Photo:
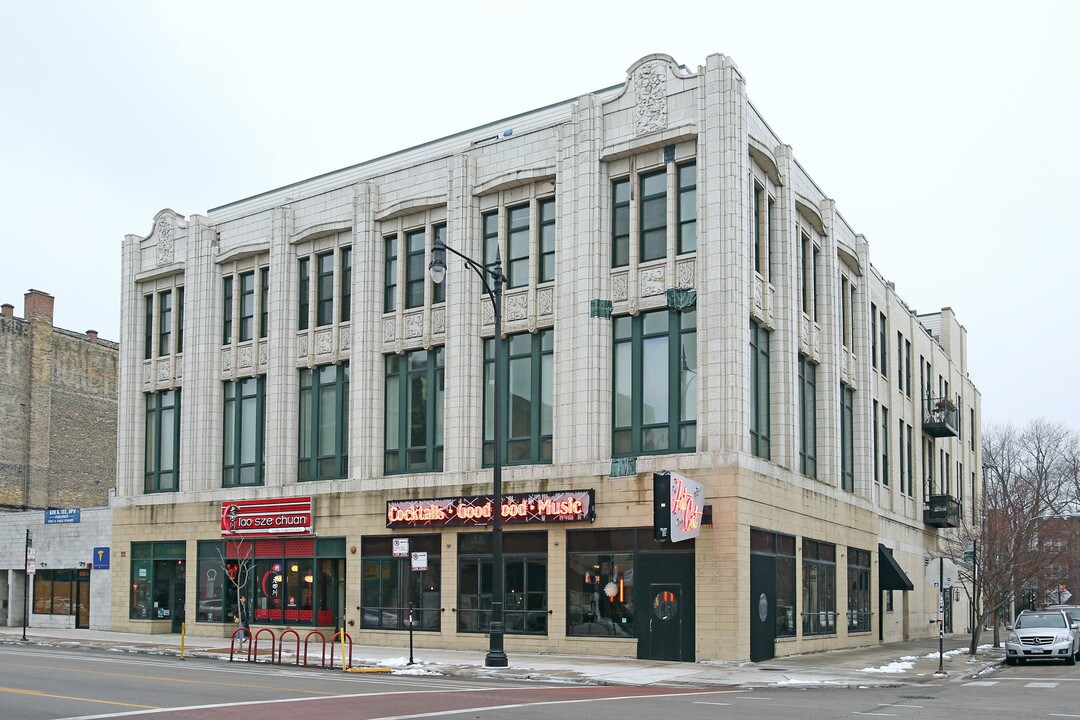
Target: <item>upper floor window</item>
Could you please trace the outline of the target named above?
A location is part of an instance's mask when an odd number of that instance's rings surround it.
[[[766,280],[770,280],[769,261],[770,216],[773,205],[772,199],[768,197],[765,187],[755,181],[753,185],[753,262],[754,270]]]
[[[236,342],[247,342],[253,340],[258,332],[259,337],[265,337],[267,313],[266,305],[268,296],[266,287],[269,275],[269,268],[264,266],[258,269],[243,270],[222,274],[222,343],[226,345]]]
[[[611,185],[612,219],[612,267],[628,266],[631,261],[631,236],[634,231],[632,219],[636,222],[636,250],[638,263],[666,258],[671,251],[677,254],[696,252],[697,246],[696,220],[697,216],[696,183],[696,162],[667,163],[664,167],[613,180]],[[675,207],[675,224],[671,227],[668,216],[669,207]]]
[[[438,214],[439,222],[431,222],[429,218],[435,212],[419,214],[402,220],[390,220],[383,223],[384,274],[383,313],[393,312],[400,308],[406,310],[423,307],[427,303],[445,302],[445,283],[436,284],[431,281],[427,272],[429,248],[436,242],[447,243],[446,223],[441,220],[443,213]],[[391,229],[395,232],[385,232]]]
[[[348,444],[349,390],[348,363],[318,366],[312,369],[304,368],[300,370],[299,445],[299,464],[298,479],[302,481],[341,478],[346,477],[348,472]]]
[[[384,470],[386,474],[429,471],[442,471],[443,460],[444,348],[437,347],[430,350],[417,350],[399,355],[386,355],[385,364],[385,441]]]
[[[840,333],[843,347],[849,350],[853,350],[853,318],[852,314],[853,302],[853,289],[851,284],[847,277],[842,275],[840,283],[841,287],[841,306],[840,323],[841,321]]]
[[[260,338],[266,338],[268,335],[268,320],[269,314],[268,310],[269,290],[269,267],[262,267],[260,270],[260,315],[259,334]]]
[[[396,234],[383,237],[384,251],[384,313],[392,312],[396,309],[398,269],[398,238]]]
[[[144,457],[144,491],[148,493],[161,492],[176,492],[179,488],[180,456],[180,390],[176,389],[146,394],[145,452]]]
[[[329,252],[316,255],[317,271],[316,300],[316,327],[328,325],[333,322],[334,283],[334,252]]]
[[[158,325],[158,356],[169,355],[172,351],[171,345],[173,312],[172,300],[173,302],[173,296],[171,290],[167,290],[158,293],[158,310],[159,314]]]
[[[526,287],[532,282],[549,282],[555,278],[555,247],[556,219],[554,198],[531,198],[521,203],[508,206],[502,210],[503,220],[500,226],[500,213],[498,209],[486,211],[481,215],[481,228],[483,244],[484,262],[489,268],[494,266],[497,253],[504,259],[507,289]]]
[[[310,300],[310,261],[308,257],[302,257],[298,259],[298,326],[299,330],[305,330],[309,328]]]
[[[818,248],[812,236],[805,229],[800,232],[800,252],[799,256],[800,270],[799,274],[800,292],[800,310],[813,322],[817,322],[817,309],[820,295],[817,285],[817,275],[820,265]]]
[[[144,295],[144,359],[148,360],[156,356],[160,357],[183,351],[183,315],[184,293],[183,285],[151,293]],[[175,336],[175,348],[173,345]]]
[[[509,336],[505,341],[502,372],[507,387],[502,394],[501,419],[503,427],[503,444],[501,459],[507,464],[548,463],[552,462],[553,354],[554,331],[549,329],[534,334],[522,333]],[[491,465],[494,461],[494,340],[484,340],[485,365],[484,422],[484,465]]]
[[[427,278],[425,257],[426,251],[425,231],[422,229],[405,232],[405,308],[408,309],[422,306],[424,302],[424,294]]]
[[[352,268],[351,264],[352,258],[352,249],[350,245],[341,249],[340,258],[341,290],[341,304],[339,316],[341,322],[349,322],[351,315],[351,300]]]
[[[613,457],[694,451],[696,443],[697,381],[696,310],[681,311],[656,310],[635,316],[621,316],[614,319],[614,340]]]

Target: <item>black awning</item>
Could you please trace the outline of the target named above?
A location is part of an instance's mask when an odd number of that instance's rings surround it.
[[[884,590],[896,590],[913,591],[915,586],[895,559],[890,549],[879,543],[879,589]]]

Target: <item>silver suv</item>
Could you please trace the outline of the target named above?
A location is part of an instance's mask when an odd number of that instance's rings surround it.
[[[1023,611],[1017,618],[1005,644],[1006,652],[1006,663],[1011,665],[1031,659],[1049,659],[1064,660],[1067,665],[1074,665],[1080,656],[1080,621],[1073,621],[1069,614],[1060,609],[1048,610],[1039,611]]]

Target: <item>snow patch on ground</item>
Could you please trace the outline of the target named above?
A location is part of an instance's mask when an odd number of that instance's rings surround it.
[[[858,672],[871,673],[898,674],[906,672],[914,667],[914,663],[906,661],[895,661],[876,668],[867,668],[859,669]]]

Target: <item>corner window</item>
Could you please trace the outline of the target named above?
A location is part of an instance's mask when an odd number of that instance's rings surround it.
[[[613,457],[693,451],[696,443],[697,379],[696,310],[680,312],[658,310],[635,316],[614,317]]]

